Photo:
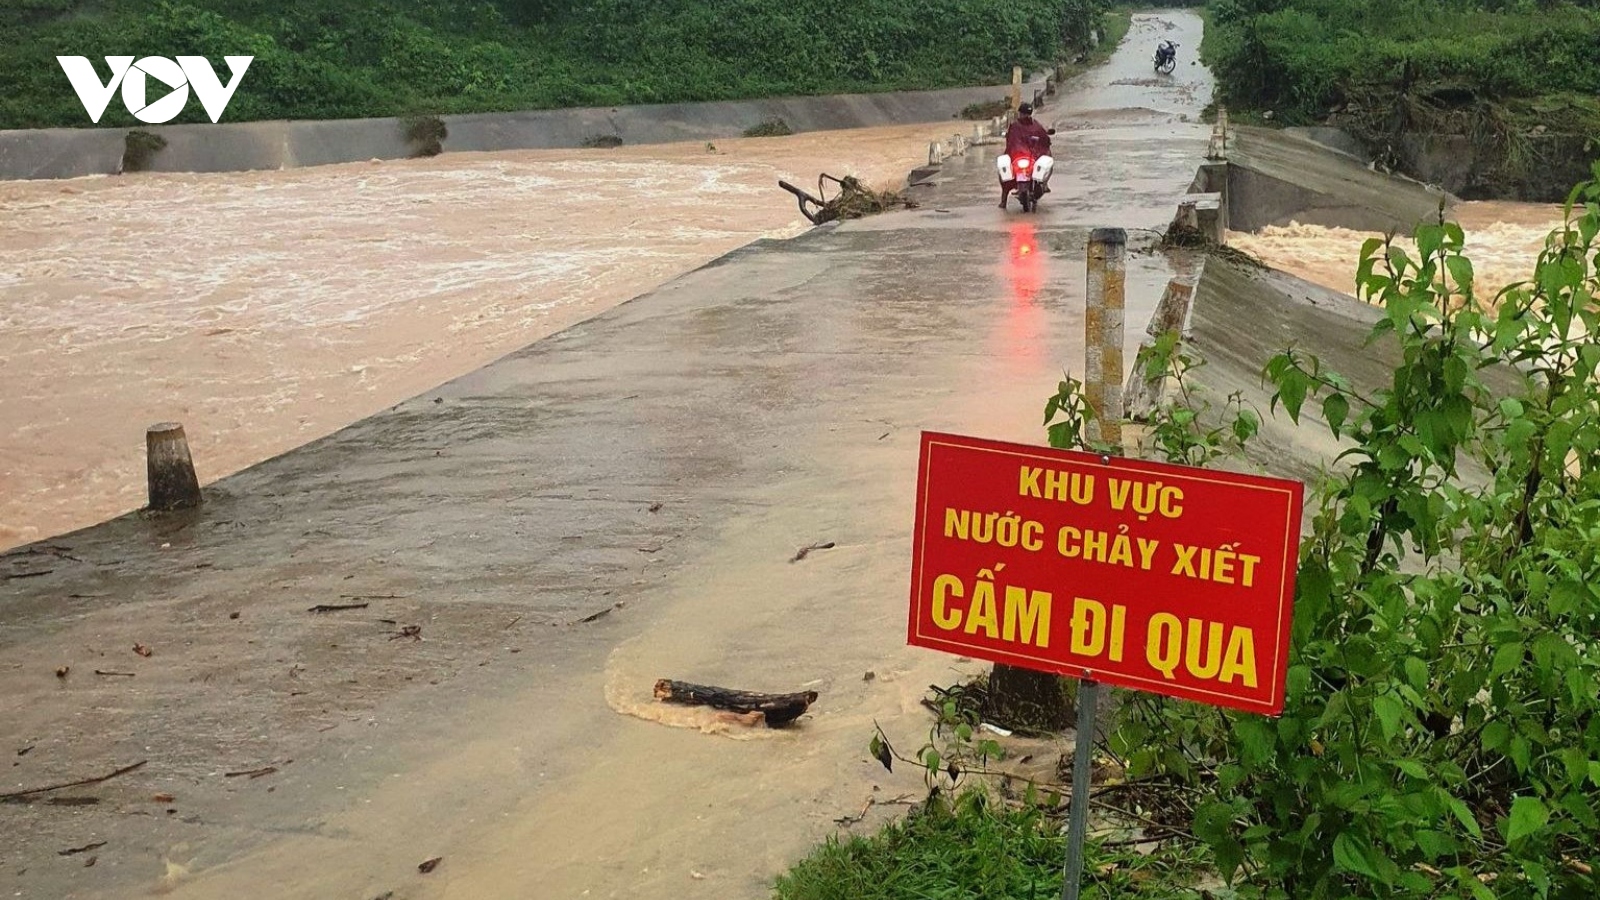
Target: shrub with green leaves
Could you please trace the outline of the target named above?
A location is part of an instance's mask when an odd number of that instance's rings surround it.
[[[1298,349],[1277,355],[1266,368],[1276,406],[1295,421],[1313,403],[1346,449],[1316,497],[1299,569],[1285,710],[1276,720],[1137,695],[1126,708],[1111,750],[1128,755],[1131,776],[1177,779],[1194,795],[1193,829],[1242,896],[1294,900],[1345,898],[1595,898],[1600,892],[1600,596],[1600,171],[1573,192],[1565,226],[1551,235],[1531,280],[1485,303],[1475,292],[1465,233],[1452,222],[1418,228],[1416,259],[1389,241],[1370,240],[1360,255],[1359,290],[1385,312],[1373,331],[1375,351],[1394,355],[1393,381],[1362,390]],[[1195,416],[1178,423],[1168,414],[1166,427],[1199,429]],[[1192,459],[1193,441],[1167,444]]]
[[[1367,88],[1375,84],[1403,92],[1418,84],[1451,86],[1483,99],[1500,100],[1567,94],[1594,96],[1600,91],[1600,3],[1540,3],[1493,0],[1216,0],[1202,53],[1217,76],[1221,99],[1237,108],[1273,110],[1279,120],[1295,125],[1319,121],[1335,106],[1366,99]]]

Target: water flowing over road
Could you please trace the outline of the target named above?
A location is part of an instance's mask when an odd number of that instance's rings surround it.
[[[143,504],[143,429],[158,421],[179,420],[187,425],[202,482],[212,481],[317,438],[628,299],[756,238],[793,236],[806,224],[775,180],[813,182],[819,170],[893,185],[955,124],[611,150],[455,154],[433,159],[227,175],[160,175],[0,184],[0,380],[0,549],[46,538],[136,509]]]
[[[3,365],[6,491],[11,544],[95,518],[26,518],[87,479],[100,512],[137,505],[137,435],[149,419],[185,418],[212,476],[326,435],[215,484],[202,510],[164,518],[129,517],[0,558],[7,621],[0,633],[0,710],[17,750],[6,791],[70,780],[147,759],[143,768],[93,788],[93,806],[18,805],[0,823],[0,892],[35,898],[367,898],[751,898],[826,835],[876,828],[923,785],[913,772],[887,773],[864,752],[874,723],[911,748],[928,732],[922,694],[980,666],[904,646],[918,431],[930,429],[1039,443],[1041,406],[1064,371],[1082,372],[1084,240],[1093,226],[1128,228],[1128,349],[1168,281],[1196,261],[1153,249],[1206,151],[1211,78],[1194,60],[1202,24],[1193,12],[1141,13],[1112,61],[1068,84],[1040,116],[1057,127],[1058,172],[1039,215],[999,211],[990,147],[951,159],[915,194],[921,207],[755,245],[673,277],[755,237],[795,234],[791,201],[770,188],[775,176],[912,165],[937,129],[886,131],[840,151],[826,135],[706,148],[639,148],[607,156],[520,154],[267,174],[1,186]],[[796,729],[769,732],[653,701],[657,677],[821,696]],[[1164,35],[1181,44],[1178,72],[1155,77],[1149,58]],[[140,266],[139,240],[160,244],[172,263]],[[102,841],[92,868],[60,851]],[[67,452],[68,466],[43,468],[41,448]]]

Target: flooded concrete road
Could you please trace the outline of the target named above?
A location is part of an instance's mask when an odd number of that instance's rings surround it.
[[[133,516],[0,557],[7,625],[0,632],[0,710],[17,751],[6,791],[86,777],[146,759],[144,768],[77,793],[95,805],[20,804],[0,820],[0,892],[23,897],[78,898],[271,896],[279,898],[763,897],[775,875],[866,807],[863,832],[902,810],[891,802],[922,788],[913,773],[888,774],[864,752],[875,720],[900,744],[917,746],[929,724],[918,698],[978,664],[903,646],[918,431],[929,428],[1038,443],[1042,406],[1063,371],[1081,372],[1084,244],[1091,226],[1130,228],[1128,322],[1145,320],[1170,276],[1192,263],[1150,249],[1203,156],[1210,129],[1195,122],[1210,85],[1192,59],[1201,21],[1191,13],[1143,14],[1110,64],[1069,85],[1042,117],[1058,125],[1059,174],[1038,216],[997,210],[991,147],[951,160],[918,194],[922,208],[754,245],[416,398],[216,484],[203,510],[164,518]],[[772,691],[818,690],[813,712],[791,731],[748,730],[697,710],[663,710],[649,695],[657,677]],[[1156,34],[1173,34],[1182,46],[1176,86],[1148,79]],[[101,841],[93,868],[59,852]],[[833,542],[795,562],[797,548]]]

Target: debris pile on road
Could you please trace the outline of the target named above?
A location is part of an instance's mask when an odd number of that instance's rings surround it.
[[[785,181],[779,180],[779,186],[797,197],[801,213],[813,224],[819,225],[840,219],[856,219],[898,208],[909,209],[917,208],[918,204],[896,191],[874,191],[851,175],[841,179],[824,173],[819,176],[817,194],[812,194]],[[839,186],[839,193],[831,199],[825,199],[825,183],[830,181]]]

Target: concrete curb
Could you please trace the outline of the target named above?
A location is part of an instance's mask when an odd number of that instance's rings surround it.
[[[1206,156],[1184,198],[1180,198],[1172,226],[1199,231],[1208,247],[1225,247],[1228,230],[1254,231],[1276,222],[1289,220],[1368,231],[1401,230],[1427,218],[1431,204],[1459,202],[1455,197],[1414,180],[1373,171],[1349,154],[1302,137],[1232,126],[1225,108],[1220,108]],[[1176,330],[1181,347],[1192,344],[1196,305],[1206,286],[1211,260],[1207,252],[1193,278],[1172,280],[1152,316],[1124,391],[1126,419],[1146,423],[1155,412],[1173,401],[1174,383],[1167,377],[1146,378],[1143,371],[1159,337]],[[1364,310],[1366,305],[1352,299],[1355,309]],[[1228,278],[1229,265],[1217,277]]]
[[[577,149],[599,137],[614,138],[626,145],[642,145],[739,137],[748,128],[771,119],[781,119],[796,133],[891,125],[921,124],[956,119],[965,106],[1001,99],[1011,88],[1006,85],[917,92],[896,92],[602,108],[561,109],[440,116],[448,132],[441,144],[445,153],[540,149]],[[398,118],[314,121],[276,121],[143,127],[167,142],[151,160],[148,171],[201,173],[283,169],[417,156],[418,146],[407,140],[404,121]],[[121,172],[127,128],[63,128],[0,131],[0,180],[51,179],[113,174]],[[1042,73],[1023,85],[1038,99],[1054,91],[1058,73]]]

